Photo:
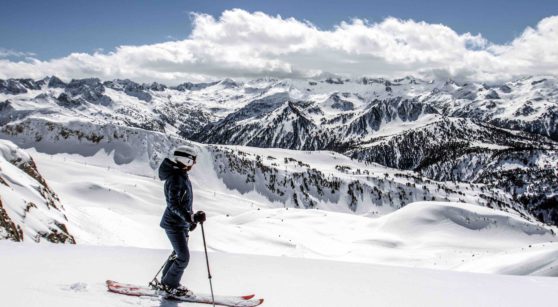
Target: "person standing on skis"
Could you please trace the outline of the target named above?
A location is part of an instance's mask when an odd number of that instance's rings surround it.
[[[162,271],[162,276],[159,288],[174,296],[186,296],[194,294],[179,282],[189,262],[190,255],[188,245],[189,232],[194,230],[198,223],[203,223],[206,219],[204,211],[199,211],[194,214],[192,206],[193,198],[192,186],[189,178],[188,173],[196,163],[197,151],[190,143],[179,147],[174,150],[171,159],[165,158],[159,168],[159,178],[165,182],[164,187],[164,191],[167,206],[161,220],[160,225],[165,231],[170,241],[176,256],[169,259]]]

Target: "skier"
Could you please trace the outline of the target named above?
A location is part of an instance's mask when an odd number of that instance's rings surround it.
[[[190,171],[196,162],[197,152],[193,145],[189,144],[177,147],[172,154],[172,160],[168,158],[164,159],[159,168],[159,178],[165,181],[164,190],[167,206],[161,220],[160,225],[165,231],[170,241],[176,257],[171,257],[163,269],[161,281],[157,286],[162,290],[173,296],[190,296],[194,294],[180,283],[181,278],[190,258],[188,246],[189,231],[193,231],[196,227],[198,223],[203,223],[206,219],[204,211],[197,211],[194,215],[192,206],[193,196],[191,183],[188,176],[188,171]]]

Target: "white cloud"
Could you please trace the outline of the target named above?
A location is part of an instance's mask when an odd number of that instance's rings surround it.
[[[26,52],[18,51],[10,49],[2,48],[0,46],[0,58],[15,57],[32,57],[37,55],[35,54],[30,52]]]
[[[359,19],[342,22],[330,30],[322,30],[307,22],[258,12],[252,13],[237,9],[223,12],[218,20],[207,14],[192,14],[193,30],[188,39],[143,46],[119,46],[114,52],[74,53],[66,57],[47,61],[32,59],[21,61],[0,59],[0,78],[17,77],[39,78],[48,75],[56,75],[66,79],[95,76],[103,79],[126,78],[142,81],[162,81],[170,84],[185,81],[198,81],[228,77],[254,77],[267,76],[301,78],[330,73],[357,77],[364,76],[398,77],[408,75],[415,75],[428,78],[434,77],[483,80],[487,81],[511,78],[528,74],[558,74],[558,16],[545,18],[534,28],[528,28],[508,45],[494,45],[479,35],[459,34],[445,25],[388,18],[376,24]]]

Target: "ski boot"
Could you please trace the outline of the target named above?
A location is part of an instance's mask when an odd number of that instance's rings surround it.
[[[164,290],[163,288],[163,284],[160,282],[159,282],[157,278],[155,278],[150,282],[149,283],[149,287],[153,290]]]
[[[161,287],[162,285],[162,290],[166,292],[166,294],[170,297],[177,297],[192,296],[193,292],[185,287],[186,286],[180,285],[176,288],[172,288],[164,284],[160,283]]]

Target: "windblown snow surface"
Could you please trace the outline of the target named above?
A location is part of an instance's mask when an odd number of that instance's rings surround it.
[[[558,279],[546,277],[526,277],[503,275],[493,275],[414,268],[284,257],[275,257],[220,253],[210,253],[214,290],[222,294],[254,293],[265,298],[264,307],[343,306],[464,306],[508,307],[513,306],[552,306],[557,298]],[[129,297],[107,292],[103,280],[109,278],[143,284],[152,277],[162,259],[167,256],[169,250],[145,249],[126,247],[70,246],[0,242],[0,266],[3,280],[1,294],[2,306],[78,306],[82,307],[97,306],[159,306],[170,307],[199,305],[148,298]],[[183,281],[199,292],[209,292],[209,287],[203,252],[192,252],[190,265]],[[214,238],[217,234],[208,227],[209,237]]]
[[[527,221],[514,214],[464,203],[446,202],[415,202],[395,211],[376,216],[362,212],[357,214],[335,208],[303,209],[288,208],[253,191],[240,192],[227,186],[214,169],[212,159],[205,145],[201,145],[201,158],[190,175],[194,186],[194,208],[207,211],[206,233],[215,292],[226,295],[254,293],[266,299],[265,306],[547,306],[558,300],[558,268],[558,244],[549,227]],[[3,306],[184,306],[193,305],[150,298],[127,297],[106,292],[104,281],[110,279],[131,283],[147,284],[169,253],[170,246],[158,223],[165,206],[161,183],[147,160],[118,165],[111,153],[102,152],[86,157],[76,154],[45,154],[29,149],[41,173],[59,196],[68,217],[68,231],[73,234],[78,244],[74,246],[0,242],[0,295]],[[183,282],[196,292],[209,292],[200,230],[196,230],[190,237],[192,258]],[[326,172],[341,159],[346,159],[345,164],[358,162],[327,152],[308,152],[241,147],[244,152],[261,151],[276,156],[291,156]],[[386,167],[377,172],[388,172]]]

